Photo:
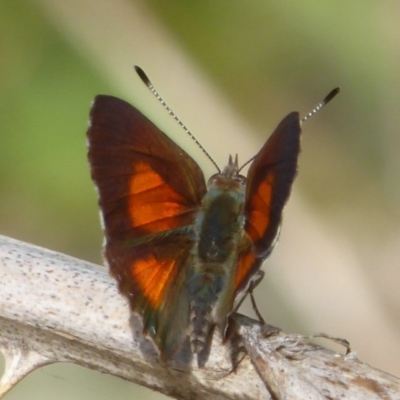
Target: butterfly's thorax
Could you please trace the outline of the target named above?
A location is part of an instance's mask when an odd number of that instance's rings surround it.
[[[222,174],[219,174],[211,178],[207,193],[203,199],[202,206],[198,214],[195,225],[195,230],[198,242],[197,248],[197,252],[200,262],[205,263],[211,262],[224,263],[228,259],[236,245],[239,238],[243,233],[244,219],[243,211],[245,190],[245,180],[241,177],[237,178],[227,177]]]
[[[189,274],[188,285],[191,313],[191,338],[194,349],[197,353],[204,344],[211,326],[217,324],[223,331],[226,327],[227,315],[234,299],[234,284],[239,250],[247,239],[244,230],[244,204],[246,184],[245,178],[237,174],[233,175],[224,173],[215,175],[210,179],[207,192],[203,199],[202,204],[197,216],[194,227],[195,243],[192,252],[192,261]]]

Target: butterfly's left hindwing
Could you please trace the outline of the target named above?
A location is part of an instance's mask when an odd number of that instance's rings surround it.
[[[172,238],[166,238],[138,245],[133,247],[128,245],[123,251],[120,244],[112,242],[105,247],[105,256],[109,263],[115,267],[111,271],[119,283],[120,292],[127,297],[133,311],[137,312],[142,318],[144,333],[151,336],[160,350],[162,359],[169,360],[178,349],[187,335],[187,329],[189,322],[189,301],[186,287],[187,267],[190,257],[190,250],[193,244],[189,238],[180,235]]]
[[[206,187],[203,174],[196,162],[135,108],[120,99],[109,96],[97,96],[92,107],[88,132],[89,158],[92,177],[97,187],[106,241],[104,253],[112,275],[118,280],[120,291],[127,296],[132,310],[143,316],[144,331],[151,335],[157,344],[164,358],[170,358],[183,339],[188,320],[188,301],[184,283],[186,266],[193,245],[192,228],[201,200],[206,192]]]

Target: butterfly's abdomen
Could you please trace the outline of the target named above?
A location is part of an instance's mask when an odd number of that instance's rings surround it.
[[[223,274],[216,274],[215,271],[203,271],[199,273],[195,273],[191,278],[189,282],[190,310],[190,332],[189,332],[192,351],[195,354],[201,353],[208,339],[214,325],[213,311],[213,307],[217,301],[219,295],[224,281],[224,277]]]

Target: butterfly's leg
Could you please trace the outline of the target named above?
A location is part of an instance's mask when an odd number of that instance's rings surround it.
[[[259,312],[254,299],[253,292],[253,291],[263,279],[265,274],[264,271],[259,270],[254,276],[250,283],[246,293],[244,294],[238,303],[235,307],[233,311],[236,312],[240,307],[247,295],[248,294],[250,294],[252,305],[257,317],[258,318],[260,322],[264,324],[264,320]]]
[[[258,309],[253,293],[253,291],[263,279],[265,274],[264,271],[259,270],[255,276],[255,277],[250,283],[248,290],[250,297],[253,309],[259,321],[262,325],[265,325],[265,321]]]

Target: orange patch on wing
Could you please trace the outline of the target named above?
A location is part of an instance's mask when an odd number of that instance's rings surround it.
[[[159,186],[163,184],[163,181],[160,175],[158,174],[146,164],[144,162],[140,162],[136,164],[135,163],[134,174],[130,182],[130,194],[135,194],[143,192],[154,188]]]
[[[269,173],[259,186],[257,192],[252,196],[251,201],[251,210],[249,218],[250,227],[249,225],[248,229],[248,233],[253,241],[257,241],[258,239],[262,238],[266,231],[268,227],[270,220],[270,210],[272,197],[273,193],[274,177],[273,173]]]
[[[240,259],[238,265],[236,273],[235,286],[235,291],[237,291],[247,276],[253,265],[255,261],[255,257],[253,255],[251,251],[249,251],[243,255]]]
[[[185,199],[165,182],[160,175],[156,172],[147,164],[143,162],[140,162],[135,165],[135,171],[129,183],[129,213],[133,227],[143,227],[154,222],[160,222],[157,226],[158,231],[166,230],[171,228],[171,223],[167,220],[188,211],[185,205]]]
[[[160,307],[165,297],[165,292],[171,283],[176,274],[176,261],[171,259],[163,260],[158,260],[152,255],[147,258],[135,260],[131,267],[131,272],[143,295],[150,303],[152,307],[156,309]]]

